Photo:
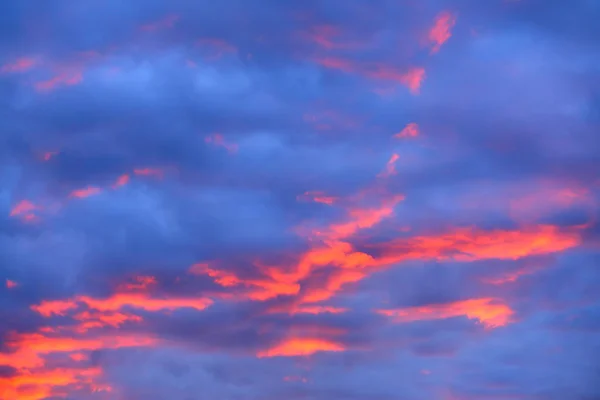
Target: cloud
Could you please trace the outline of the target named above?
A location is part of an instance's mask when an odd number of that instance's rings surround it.
[[[320,339],[302,338],[294,338],[285,341],[273,348],[258,353],[258,357],[294,356],[306,356],[314,354],[318,352],[337,352],[344,351],[344,346],[333,342]]]
[[[451,37],[451,30],[456,23],[456,19],[450,12],[444,11],[437,15],[435,21],[434,25],[429,32],[428,39],[434,44],[430,52],[434,53],[438,52],[443,44]]]
[[[470,319],[476,319],[486,327],[491,328],[503,326],[510,322],[511,316],[513,312],[509,307],[503,304],[494,304],[494,299],[485,298],[483,299],[474,299],[459,301],[453,303],[443,304],[436,304],[411,308],[387,310],[378,310],[378,313],[392,318],[395,322],[400,323],[431,319],[442,319],[460,316],[465,316]]]
[[[351,2],[211,1],[47,2],[34,0],[26,7],[16,0],[0,3],[0,399],[195,399],[199,393],[218,399],[415,399],[594,398],[598,396],[594,351],[597,347],[599,210],[600,142],[597,133],[597,5],[587,2],[566,5],[555,0],[465,2],[361,0]]]

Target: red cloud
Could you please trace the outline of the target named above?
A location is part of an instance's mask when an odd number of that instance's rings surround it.
[[[511,320],[513,312],[507,305],[490,298],[480,298],[441,304],[435,304],[416,307],[403,308],[390,310],[379,310],[378,313],[392,318],[395,322],[404,323],[423,320],[442,319],[464,316],[470,319],[476,319],[487,328],[494,328],[507,325]]]
[[[336,342],[328,340],[316,338],[293,338],[291,339],[287,339],[275,346],[266,350],[262,351],[257,354],[258,358],[267,357],[283,357],[308,356],[320,352],[338,352],[345,351],[345,346]]]

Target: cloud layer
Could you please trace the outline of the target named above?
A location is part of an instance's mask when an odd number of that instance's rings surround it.
[[[569,4],[553,0],[423,1],[282,2],[273,0],[183,1],[28,1],[0,2],[0,400],[201,400],[205,399],[416,400],[592,400],[600,397],[600,297],[599,293],[600,100],[598,5],[590,0]]]

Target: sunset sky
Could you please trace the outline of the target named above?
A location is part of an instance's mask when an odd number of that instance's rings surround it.
[[[600,1],[590,0],[0,0],[0,400],[600,400]]]

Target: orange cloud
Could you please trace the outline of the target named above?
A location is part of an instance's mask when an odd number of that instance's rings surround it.
[[[358,231],[364,229],[370,228],[381,222],[383,219],[391,217],[393,214],[395,206],[405,199],[404,195],[394,195],[388,199],[384,200],[380,207],[375,208],[363,209],[359,208],[351,209],[349,213],[350,218],[349,221],[335,224],[332,224],[325,236],[330,239],[340,239],[350,237]]]
[[[75,328],[76,331],[82,333],[86,332],[91,329],[106,327],[108,326],[116,328],[128,322],[141,322],[142,318],[139,316],[131,314],[119,312],[91,312],[85,311],[78,314],[73,317],[76,320],[81,321],[81,324]]]
[[[274,298],[280,295],[294,295],[298,293],[300,289],[299,284],[280,281],[268,275],[269,270],[265,270],[268,276],[261,278],[243,280],[232,272],[220,270],[210,267],[208,263],[198,263],[191,266],[188,272],[194,275],[204,275],[213,278],[216,283],[225,288],[230,288],[236,286],[242,286],[242,291],[231,297],[234,299],[243,299],[245,298],[257,301],[263,301]]]
[[[208,263],[199,263],[192,265],[189,270],[190,273],[196,275],[206,275],[210,277],[214,278],[215,282],[220,285],[224,287],[229,287],[238,285],[243,282],[234,274],[230,272],[217,270],[209,267]]]
[[[86,387],[92,392],[109,391],[112,389],[108,386],[100,386],[93,383],[94,379],[98,378],[103,371],[99,368],[74,369],[64,368],[59,368],[47,371],[37,371],[8,378],[0,378],[0,395],[2,399],[37,400],[41,400],[63,394],[60,389],[72,385],[76,385],[80,388]]]
[[[80,323],[73,325],[41,328],[37,333],[14,334],[8,339],[9,353],[0,353],[0,365],[8,365],[18,369],[19,373],[4,389],[0,379],[0,388],[9,393],[22,393],[22,386],[19,379],[25,376],[35,378],[35,389],[31,393],[31,399],[40,400],[49,396],[64,384],[57,378],[51,382],[42,384],[44,374],[57,372],[57,369],[47,369],[45,365],[45,355],[65,352],[75,361],[81,361],[88,358],[82,352],[95,350],[128,347],[144,347],[155,346],[159,341],[150,336],[106,334],[105,328],[117,329],[127,323],[142,323],[142,317],[123,310],[128,308],[145,310],[150,312],[188,308],[203,310],[212,304],[212,300],[205,298],[154,298],[145,293],[120,292],[103,299],[86,296],[77,296],[71,299],[44,301],[30,308],[45,317],[56,315],[65,316],[70,312],[72,319]],[[133,284],[122,285],[119,290],[144,290],[156,282],[155,278],[147,276],[138,276]],[[81,388],[89,384],[90,391],[111,390],[106,386],[98,385],[92,380],[87,381],[78,376],[67,384],[77,384]],[[85,337],[78,336],[86,333]],[[80,374],[82,370],[76,370]]]
[[[265,301],[277,297],[281,295],[286,296],[295,295],[299,293],[300,289],[300,285],[295,282],[289,282],[266,279],[262,280],[256,279],[244,283],[250,287],[250,288],[246,295],[252,300],[259,301]]]
[[[269,357],[283,357],[308,356],[320,352],[340,352],[345,351],[345,347],[342,344],[327,340],[315,338],[294,338],[284,340],[283,342],[269,349],[262,351],[257,354],[258,358]]]
[[[230,271],[222,270],[206,263],[195,264],[190,269],[190,274],[211,276],[216,283],[225,288],[236,288],[236,293],[224,298],[263,301],[280,296],[297,296],[291,305],[272,309],[268,312],[305,313],[342,312],[342,310],[316,303],[332,298],[347,284],[360,281],[374,271],[405,261],[430,259],[454,261],[472,261],[486,259],[516,259],[530,255],[545,254],[564,250],[578,245],[581,240],[579,231],[571,229],[565,231],[553,226],[544,225],[540,226],[535,225],[512,231],[501,230],[485,231],[472,228],[461,228],[439,235],[402,238],[371,245],[364,245],[367,252],[357,251],[346,239],[361,231],[372,227],[393,215],[395,206],[404,199],[403,195],[389,195],[379,188],[356,195],[353,201],[364,201],[364,195],[371,193],[385,196],[378,207],[363,208],[359,207],[350,208],[346,219],[318,229],[311,229],[301,233],[308,236],[311,247],[297,258],[293,264],[282,266],[267,266],[255,263],[264,277],[244,280]],[[334,267],[326,278],[301,287],[301,282],[323,267]]]
[[[233,153],[237,152],[239,147],[237,144],[233,143],[227,142],[222,135],[218,133],[213,134],[205,138],[205,142],[212,145],[225,148],[228,152]]]
[[[436,17],[434,25],[429,32],[428,38],[431,43],[433,43],[433,47],[430,53],[435,53],[439,51],[441,47],[451,36],[451,30],[456,23],[456,19],[450,12],[444,11]]]
[[[12,63],[6,64],[0,67],[0,73],[18,73],[27,71],[36,65],[37,61],[31,58],[20,58]]]
[[[417,124],[415,123],[410,123],[406,125],[406,126],[402,131],[394,135],[395,138],[400,138],[417,137],[419,134],[419,128]]]
[[[320,287],[312,288],[308,288],[303,295],[300,300],[301,303],[315,303],[330,299],[332,297],[338,292],[340,291],[345,284],[350,283],[358,282],[365,278],[368,274],[366,272],[353,269],[338,270],[330,276]],[[354,253],[349,255],[350,259],[356,254],[363,254],[361,253]],[[373,260],[369,260],[363,264],[368,266],[368,262]],[[355,267],[359,267],[359,264]]]
[[[384,200],[380,207],[362,209],[362,208],[350,209],[348,220],[341,223],[333,224],[323,230],[317,230],[310,232],[310,238],[317,244],[300,256],[296,265],[284,272],[277,268],[263,268],[263,272],[273,280],[293,290],[297,294],[298,282],[309,276],[317,269],[327,266],[333,266],[342,269],[330,275],[326,281],[314,287],[307,288],[299,300],[301,304],[318,302],[328,299],[341,289],[344,284],[359,281],[368,275],[362,270],[368,266],[376,265],[376,261],[371,255],[354,250],[352,245],[341,240],[351,236],[360,230],[372,227],[379,223],[384,219],[393,215],[394,207],[405,198],[401,195],[396,195]]]
[[[89,186],[88,187],[80,189],[75,190],[70,193],[69,197],[76,198],[84,198],[96,195],[100,193],[103,190],[97,187]]]
[[[64,353],[75,361],[82,361],[88,358],[82,352],[103,349],[112,349],[128,347],[143,347],[154,346],[158,343],[154,338],[146,336],[125,335],[110,335],[87,338],[69,337],[55,337],[51,332],[47,334],[39,333],[17,334],[13,333],[7,342],[7,346],[10,352],[6,353],[0,352],[0,364],[12,367],[17,370],[16,376],[0,377],[0,399],[17,399],[42,400],[51,397],[64,395],[64,389],[68,386],[74,386],[81,390],[86,390],[90,392],[113,391],[110,386],[97,383],[97,379],[101,377],[102,370],[98,368],[86,368],[82,366],[78,368],[54,368],[47,365],[45,359],[46,355]]]
[[[279,281],[296,282],[308,276],[318,267],[328,265],[343,269],[333,274],[318,286],[307,289],[300,300],[303,303],[313,303],[328,299],[335,295],[346,283],[357,282],[368,276],[372,268],[379,268],[406,261],[421,259],[468,261],[487,259],[517,259],[531,255],[552,253],[574,247],[580,243],[580,235],[576,232],[561,232],[558,228],[551,226],[540,226],[521,231],[493,231],[489,232],[466,229],[459,230],[439,236],[399,239],[369,247],[375,250],[375,255],[355,251],[350,244],[336,240],[327,242],[327,247],[311,249],[304,255],[293,273],[273,272],[272,276]],[[341,229],[346,235],[355,229]]]
[[[405,239],[398,239],[370,247],[380,251],[377,262],[389,264],[414,259],[429,259],[467,261],[486,259],[515,259],[538,254],[547,254],[562,251],[577,246],[581,241],[579,233],[575,231],[561,231],[558,227],[547,225],[540,225],[526,228],[522,230],[510,231],[501,230],[487,231],[468,228],[458,229],[453,232],[437,236],[424,236]]]
[[[31,309],[45,317],[49,317],[53,315],[58,315],[62,316],[66,315],[67,311],[77,308],[78,306],[76,303],[69,299],[67,300],[43,300],[40,304],[31,306]]]
[[[284,268],[276,267],[262,267],[261,271],[269,278],[260,282],[275,287],[283,285],[289,292],[281,292],[277,294],[298,296],[293,305],[272,312],[298,312],[303,307],[329,299],[338,293],[346,284],[360,281],[374,271],[394,264],[412,260],[436,259],[442,261],[471,261],[487,259],[516,259],[532,255],[553,253],[577,246],[581,242],[580,232],[574,229],[562,230],[555,226],[543,225],[534,225],[513,231],[501,230],[485,231],[472,228],[462,228],[438,235],[401,238],[381,243],[365,246],[367,252],[356,251],[353,246],[344,240],[363,230],[370,228],[393,215],[395,206],[405,198],[401,195],[392,196],[386,195],[380,206],[371,208],[350,208],[347,220],[331,224],[321,229],[310,229],[300,233],[307,236],[312,246],[299,257],[297,262]],[[324,279],[298,290],[301,281],[312,275],[315,271],[326,266],[337,268]],[[381,189],[362,192],[355,200],[362,201],[365,194],[372,193],[385,194]],[[263,297],[254,297],[255,301],[273,297],[272,292],[259,292]],[[320,309],[305,309],[316,312],[325,311]]]
[[[0,364],[9,365],[19,369],[29,369],[42,367],[45,364],[42,355],[59,352],[66,353],[97,350],[102,349],[113,349],[127,347],[145,347],[155,345],[158,341],[148,336],[122,335],[114,335],[100,336],[88,338],[66,337],[55,337],[46,335],[39,333],[29,333],[23,334],[13,335],[9,343],[9,347],[16,350],[14,353],[0,353]]]
[[[46,317],[53,315],[66,315],[67,311],[79,308],[82,304],[92,309],[99,311],[117,311],[123,308],[128,307],[142,309],[148,311],[172,310],[180,308],[193,308],[197,310],[203,310],[212,304],[212,300],[205,298],[154,298],[150,297],[144,293],[116,293],[110,297],[102,299],[94,298],[87,296],[78,296],[73,299],[61,300],[43,301],[38,305],[31,306],[31,309]]]
[[[511,319],[514,313],[509,306],[491,298],[479,298],[443,304],[438,304],[389,310],[378,310],[377,313],[390,317],[397,323],[404,323],[425,320],[445,319],[455,317],[465,316],[470,319],[476,319],[488,329],[504,326],[511,322]]]
[[[63,353],[77,363],[88,359],[86,352],[102,349],[112,349],[128,347],[150,347],[158,345],[158,339],[147,335],[125,335],[117,333],[107,334],[106,329],[118,329],[126,323],[142,323],[142,317],[126,311],[127,308],[145,310],[150,312],[183,308],[204,309],[212,304],[211,299],[199,298],[154,298],[145,293],[118,292],[107,298],[100,299],[87,296],[77,296],[71,299],[41,301],[39,305],[34,305],[30,308],[46,318],[55,315],[67,316],[68,313],[79,324],[39,328],[39,332],[22,334],[12,333],[7,341],[8,352],[0,352],[0,365],[11,366],[17,370],[17,375],[7,378],[0,378],[0,397],[40,400],[61,394],[64,387],[73,385],[79,390],[86,390],[90,392],[111,391],[109,386],[98,383],[102,370],[91,373],[81,364],[81,368],[69,370],[47,366],[46,359],[47,355],[57,355]],[[145,290],[156,282],[156,278],[149,276],[137,276],[132,284],[121,285],[118,290]]]
[[[102,311],[115,311],[125,307],[139,308],[148,311],[172,310],[180,308],[193,308],[197,310],[203,310],[211,305],[212,301],[206,298],[151,298],[143,294],[119,293],[105,299],[97,299],[85,296],[78,297],[77,300],[85,304],[90,308]]]

